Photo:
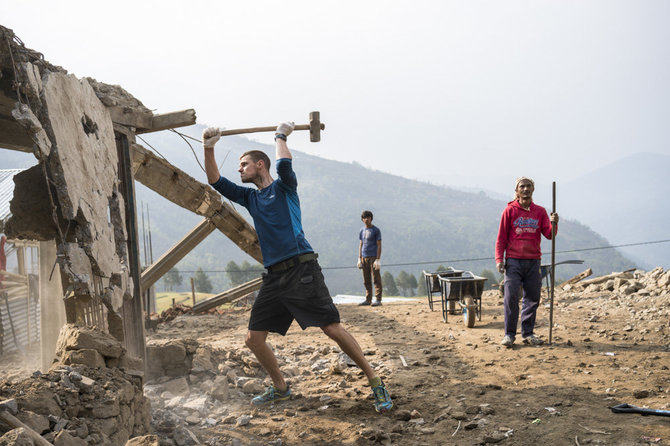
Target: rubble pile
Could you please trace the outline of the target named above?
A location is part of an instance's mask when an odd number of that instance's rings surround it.
[[[178,316],[186,314],[192,314],[192,307],[180,304],[177,304],[161,312],[159,319],[160,322],[168,322],[174,320]]]
[[[270,384],[269,378],[249,349],[232,347],[228,350],[212,347],[193,339],[160,339],[147,342],[148,367],[145,394],[151,401],[153,430],[161,437],[161,445],[191,445],[203,440],[202,436],[208,428],[223,424],[232,429],[248,424],[256,416],[249,404],[252,395],[260,393]],[[301,377],[335,374],[339,378],[327,380],[332,384],[332,391],[338,393],[344,392],[354,398],[366,398],[368,394],[346,383],[362,379],[362,373],[348,357],[335,346],[318,347],[303,345],[295,348],[274,347],[275,353],[286,377],[294,383]],[[372,365],[384,377],[391,372],[384,361],[372,361]],[[317,398],[314,404],[320,407],[325,403]],[[304,401],[305,407],[310,405],[310,401]],[[190,317],[182,316],[178,320]]]
[[[616,273],[611,274],[565,286],[563,291],[603,292],[608,291],[619,295],[658,296],[670,294],[670,270],[665,271],[662,267],[658,267],[648,272],[639,270]]]
[[[130,438],[147,434],[150,428],[151,411],[148,399],[144,397],[141,376],[133,371],[141,368],[141,361],[128,356],[119,342],[109,335],[88,327],[80,327],[70,324],[63,327],[58,341],[57,360],[46,374],[36,372],[29,378],[21,381],[0,383],[0,400],[16,401],[15,417],[31,429],[56,446],[123,446]],[[21,442],[22,435],[15,429],[0,436],[0,445],[30,445],[34,443]]]

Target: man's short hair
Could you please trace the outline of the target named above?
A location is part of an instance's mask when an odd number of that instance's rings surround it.
[[[244,153],[240,156],[240,160],[241,159],[246,156],[248,156],[252,159],[253,163],[256,163],[260,160],[262,160],[267,170],[269,171],[271,164],[269,157],[262,151],[258,150],[251,150]]]
[[[361,219],[367,218],[369,217],[372,221],[373,217],[373,213],[372,212],[368,210],[364,210],[361,215]]]

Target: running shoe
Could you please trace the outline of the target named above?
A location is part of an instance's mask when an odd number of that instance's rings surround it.
[[[257,396],[252,399],[252,405],[263,405],[268,403],[272,403],[289,399],[291,395],[290,385],[289,387],[288,383],[286,390],[282,392],[275,388],[274,385],[269,386],[266,391],[262,394]]]
[[[379,413],[385,413],[391,410],[393,406],[393,403],[389,394],[385,387],[384,383],[382,381],[381,384],[377,386],[372,387],[373,396],[375,401],[374,405],[375,409]]]

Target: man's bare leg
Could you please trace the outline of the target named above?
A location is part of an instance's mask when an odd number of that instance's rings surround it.
[[[287,389],[287,385],[280,370],[276,357],[266,342],[268,331],[259,331],[249,330],[246,337],[245,342],[247,346],[254,354],[263,368],[267,371],[276,389],[282,392]]]
[[[339,345],[343,352],[347,354],[361,369],[369,380],[373,379],[377,376],[365,357],[360,346],[353,336],[339,323],[332,323],[321,328],[324,333],[332,339]]]

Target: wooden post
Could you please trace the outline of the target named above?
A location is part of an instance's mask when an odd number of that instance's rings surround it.
[[[131,167],[132,163],[128,136],[119,132],[115,132],[119,162],[120,189],[124,198],[126,228],[128,240],[128,255],[130,274],[133,280],[133,299],[124,302],[122,311],[123,315],[124,340],[125,346],[129,354],[144,361],[146,357],[142,295],[140,287],[140,259],[137,235],[138,234],[137,225],[135,192]]]
[[[551,346],[552,342],[553,316],[554,293],[555,281],[555,248],[556,226],[553,222],[552,225],[552,237],[551,241],[552,245],[551,260],[551,283],[550,306],[549,336],[548,342]],[[556,183],[555,180],[552,184],[552,213],[556,213]]]
[[[194,278],[192,277],[191,276],[190,280],[192,292],[192,306],[195,306],[196,302],[196,298],[194,282]]]

